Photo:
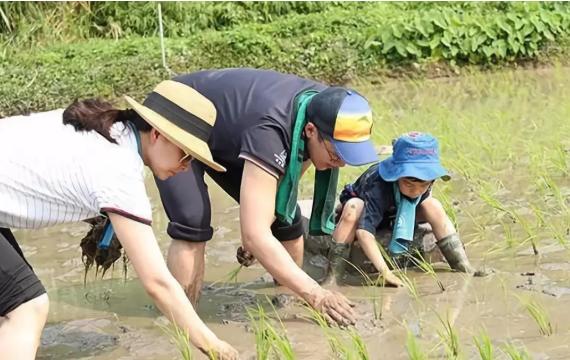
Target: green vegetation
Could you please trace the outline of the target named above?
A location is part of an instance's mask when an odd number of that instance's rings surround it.
[[[269,317],[262,306],[258,304],[256,309],[248,309],[248,314],[250,318],[255,337],[256,351],[256,358],[265,360],[270,359],[274,359],[292,360],[296,358],[282,322],[274,307],[273,310],[280,328],[279,330],[272,325]]]
[[[174,343],[179,352],[182,359],[185,360],[193,360],[194,358],[192,348],[188,339],[188,333],[184,330],[179,327],[175,324],[169,325],[160,325],[161,328],[166,334]]]
[[[442,329],[437,331],[438,334],[445,348],[446,355],[448,359],[456,359],[460,358],[461,352],[459,337],[457,332],[453,325],[448,316],[444,319],[437,313],[436,314],[442,326]]]
[[[570,30],[570,7],[565,4],[522,3],[472,4],[456,3],[436,5],[401,3],[217,3],[181,4],[164,4],[164,15],[168,66],[178,74],[199,69],[243,66],[281,70],[330,82],[343,82],[358,77],[382,74],[429,73],[433,67],[438,69],[433,75],[452,73],[461,65],[491,66],[537,60],[565,53],[567,36]],[[1,3],[1,25],[0,76],[6,80],[0,86],[0,116],[50,109],[67,105],[76,97],[97,96],[115,98],[127,93],[137,98],[143,97],[158,81],[171,76],[162,66],[160,44],[156,36],[157,24],[155,3],[71,3],[64,5],[41,3]],[[562,165],[559,158],[554,164]]]
[[[531,358],[526,349],[517,347],[513,344],[509,343],[507,343],[502,349],[505,354],[511,359],[509,360],[530,360]]]
[[[350,360],[367,360],[371,359],[366,345],[360,334],[358,332],[354,327],[351,326],[346,333],[337,328],[330,327],[324,316],[319,312],[308,306],[305,307],[309,314],[309,319],[315,322],[320,328],[326,338],[333,355],[335,359]],[[348,340],[344,339],[347,332],[349,338]]]
[[[529,315],[535,322],[538,328],[541,335],[548,336],[554,334],[554,328],[548,312],[542,304],[533,299],[525,299],[518,297],[519,300]]]
[[[481,359],[482,360],[493,360],[494,358],[493,346],[489,335],[486,331],[482,331],[478,337],[474,337],[473,340],[476,346]]]
[[[409,360],[427,360],[428,356],[426,354],[421,348],[418,342],[414,333],[407,328],[406,343],[406,349],[408,356]]]

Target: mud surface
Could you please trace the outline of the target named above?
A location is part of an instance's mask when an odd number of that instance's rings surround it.
[[[470,184],[457,178],[454,192],[466,194],[456,217],[473,264],[479,268],[493,268],[495,272],[485,277],[470,277],[450,272],[445,264],[436,263],[437,273],[446,290],[442,292],[430,276],[413,270],[407,273],[417,286],[420,299],[414,299],[406,289],[382,288],[371,289],[358,286],[344,286],[340,289],[357,303],[358,322],[356,328],[363,338],[373,359],[407,359],[405,345],[408,330],[431,358],[445,358],[438,334],[443,329],[437,315],[449,319],[457,331],[465,359],[479,358],[472,339],[485,329],[497,349],[507,342],[526,347],[533,359],[570,359],[570,252],[551,238],[541,238],[541,256],[534,256],[530,247],[488,251],[504,241],[503,230],[484,206],[470,206]],[[51,300],[49,318],[43,337],[38,359],[151,359],[156,360],[177,358],[177,351],[159,325],[165,322],[144,292],[131,268],[125,282],[120,267],[110,268],[103,280],[95,280],[93,271],[87,277],[87,285],[83,287],[83,267],[79,242],[89,227],[84,224],[61,226],[38,231],[16,231],[15,234],[28,258],[46,287]],[[236,282],[223,280],[236,268],[235,253],[240,243],[237,206],[212,184],[214,239],[208,244],[205,285],[198,309],[201,316],[216,333],[239,349],[244,359],[255,358],[254,336],[251,331],[246,309],[269,299],[278,310],[298,359],[331,359],[331,353],[320,328],[305,319],[307,312],[282,288],[275,285],[258,264],[239,272]],[[412,103],[431,91],[448,92],[451,103],[469,108],[475,101],[491,106],[494,94],[485,92],[471,96],[460,89],[469,89],[468,84],[456,81],[429,83],[423,88],[388,86],[381,89],[362,89],[375,102],[396,98]],[[570,86],[570,70],[555,75],[549,73],[531,74],[529,82],[519,79],[519,88],[527,87],[545,99],[560,87],[552,86],[554,75],[564,88]],[[535,323],[524,310],[517,297],[537,299],[547,308],[556,330],[553,336],[541,336]],[[165,252],[169,241],[165,233],[167,222],[153,183],[149,176],[149,192],[154,204],[154,224],[161,248]],[[517,186],[527,186],[523,170],[512,170],[509,196],[517,198]],[[407,111],[417,111],[403,105],[378,121],[396,120]],[[317,268],[326,265],[326,258],[315,256],[309,262]],[[570,192],[570,181],[562,179],[558,182],[566,197]],[[376,297],[380,318],[374,320],[372,296]],[[484,230],[473,223],[472,218],[481,219]],[[556,218],[557,224],[568,224],[568,220]],[[506,358],[502,352],[496,349],[496,358]],[[514,92],[513,103],[518,101]]]

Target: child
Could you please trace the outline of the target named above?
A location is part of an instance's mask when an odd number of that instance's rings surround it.
[[[333,239],[334,243],[329,252],[330,266],[329,279],[342,273],[349,256],[351,243],[357,239],[365,254],[384,278],[385,285],[402,286],[401,281],[391,272],[383,258],[375,239],[376,230],[390,225],[390,217],[395,215],[392,238],[388,247],[389,256],[399,257],[407,254],[413,237],[415,222],[428,222],[431,226],[439,248],[452,269],[460,272],[473,273],[474,271],[468,260],[462,243],[452,223],[446,214],[440,202],[431,196],[431,189],[436,179],[449,180],[449,176],[440,163],[438,142],[432,135],[414,132],[403,135],[395,140],[392,157],[373,165],[352,184],[347,185],[340,195],[339,216]]]

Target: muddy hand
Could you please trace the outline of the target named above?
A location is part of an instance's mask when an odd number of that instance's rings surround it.
[[[345,326],[355,324],[355,315],[353,309],[352,309],[355,305],[343,295],[337,292],[327,290],[319,287],[314,292],[313,296],[310,296],[310,304],[317,310],[321,312],[329,323],[330,324],[338,323],[338,325]]]
[[[239,246],[237,250],[236,255],[237,261],[242,265],[246,267],[248,267],[255,263],[255,259],[253,255],[248,251],[243,248],[243,246]]]
[[[235,360],[239,359],[239,355],[238,351],[229,344],[221,340],[217,339],[210,342],[208,349],[199,349],[211,359],[220,360]]]
[[[391,271],[387,271],[382,275],[384,284],[389,286],[400,287],[404,286],[403,282]]]

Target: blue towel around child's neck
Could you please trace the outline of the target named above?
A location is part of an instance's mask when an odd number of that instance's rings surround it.
[[[419,196],[415,199],[411,200],[406,197],[401,195],[399,187],[397,182],[393,182],[393,187],[394,197],[397,211],[396,218],[394,223],[392,237],[388,247],[391,254],[396,255],[404,253],[408,251],[410,243],[412,242],[414,234],[415,224],[416,208],[422,198]]]

